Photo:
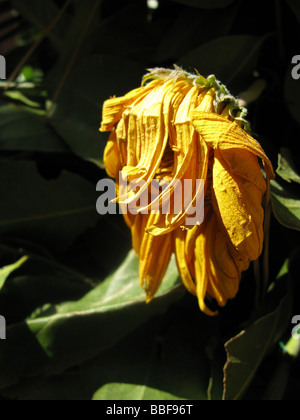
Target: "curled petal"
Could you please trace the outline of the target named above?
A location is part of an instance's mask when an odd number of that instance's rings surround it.
[[[119,171],[122,169],[121,158],[117,142],[115,130],[111,134],[105,149],[104,154],[104,163],[106,171],[111,178],[117,178],[119,174]]]
[[[216,150],[218,149],[223,150],[234,149],[234,148],[246,150],[254,154],[263,160],[267,173],[270,179],[274,179],[275,177],[272,165],[259,143],[235,123],[216,114],[201,112],[196,110],[191,112],[191,118],[195,128],[209,146]]]
[[[149,303],[153,298],[159,287],[168,268],[173,250],[173,239],[172,235],[165,235],[156,237],[145,232],[140,250],[140,285],[145,289],[147,296],[147,303]],[[153,223],[157,215],[150,215],[148,223]]]
[[[186,95],[186,97],[179,107],[175,121],[176,135],[176,141],[175,145],[177,153],[174,153],[174,171],[173,178],[169,185],[159,197],[150,204],[163,206],[164,200],[171,200],[171,206],[174,210],[175,201],[179,205],[177,194],[179,181],[182,189],[182,201],[180,204],[181,210],[161,217],[155,225],[149,227],[149,232],[154,235],[160,235],[169,233],[180,226],[184,226],[191,209],[195,207],[198,198],[202,193],[202,187],[197,186],[197,180],[205,180],[207,176],[209,153],[208,147],[200,137],[193,127],[190,121],[190,111],[198,104],[198,110],[205,110],[210,113],[214,108],[214,89],[199,94],[199,89],[193,87]],[[192,180],[192,192],[188,198],[188,202],[185,200],[186,196],[184,189],[184,180]]]
[[[217,314],[208,309],[204,299],[207,296],[215,299],[220,307],[224,307],[229,299],[233,299],[237,294],[241,277],[241,272],[249,267],[249,261],[236,251],[219,225],[216,214],[212,213],[207,217],[205,225],[199,227],[199,233],[195,242],[195,266],[197,293],[201,310],[210,315]]]
[[[214,316],[218,314],[218,312],[214,312],[209,309],[205,301],[209,285],[209,281],[211,280],[210,266],[211,264],[209,252],[209,248],[207,244],[207,238],[205,234],[201,233],[201,228],[198,228],[199,230],[195,243],[195,256],[194,261],[196,284],[196,293],[198,298],[199,306],[202,312],[203,312],[210,316]],[[223,301],[223,299],[220,300]]]
[[[170,233],[181,226],[185,226],[187,219],[192,216],[193,210],[199,202],[202,195],[204,195],[204,185],[196,181],[205,180],[208,164],[208,152],[206,146],[202,147],[197,134],[194,137],[194,141],[186,158],[186,161],[181,168],[183,173],[179,172],[178,177],[175,177],[161,195],[156,200],[151,203],[152,207],[159,199],[162,207],[164,204],[164,200],[171,200],[171,214],[161,214],[161,217],[157,219],[155,224],[148,227],[148,232],[156,236]],[[191,184],[185,183],[191,181]]]
[[[241,253],[245,255],[251,260],[256,260],[262,252],[264,235],[263,230],[264,212],[261,204],[263,195],[266,190],[266,185],[258,162],[256,156],[249,152],[244,150],[240,150],[236,152],[229,150],[221,151],[216,149],[214,153],[213,180],[213,204],[216,214],[218,214],[220,224],[223,224],[234,247]],[[231,166],[227,162],[234,162]]]
[[[130,111],[130,115],[132,124],[128,128],[126,136],[128,143],[128,161],[127,166],[123,168],[123,171],[129,181],[135,181],[138,183],[143,180],[146,184],[132,198],[124,197],[119,198],[126,204],[130,204],[141,196],[149,186],[160,166],[168,141],[169,134],[168,127],[169,122],[167,117],[163,117],[168,114],[172,98],[176,94],[180,94],[180,92],[174,92],[171,88],[173,82],[169,81],[161,87],[153,90],[141,104]],[[136,153],[137,149],[139,154],[139,159],[137,159]]]
[[[153,81],[146,86],[141,87],[133,90],[124,96],[119,98],[114,97],[104,102],[102,120],[100,131],[103,132],[111,131],[117,123],[121,120],[123,112],[130,106],[134,103],[141,101],[154,87],[164,82],[158,79]]]
[[[134,218],[131,229],[132,235],[132,246],[136,253],[139,258],[140,256],[140,251],[148,221],[149,217],[148,215],[141,214],[137,214]]]
[[[188,264],[186,252],[185,253],[186,247],[186,243],[187,231],[179,228],[174,231],[175,247],[176,259],[178,270],[180,274],[181,279],[184,285],[189,292],[196,295],[196,286],[194,281],[192,277],[190,268]]]

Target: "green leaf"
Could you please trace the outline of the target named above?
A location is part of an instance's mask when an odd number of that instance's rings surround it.
[[[298,184],[300,183],[300,177],[296,170],[290,149],[282,148],[278,160],[277,174],[289,184],[287,184],[279,180],[271,182],[271,187],[273,211],[276,218],[282,225],[291,229],[300,230],[300,192]]]
[[[15,263],[8,266],[4,267],[1,269],[0,270],[0,293],[3,288],[7,279],[10,275],[12,273],[22,266],[28,259],[27,255]]]
[[[11,323],[21,322],[31,315],[38,308],[46,304],[56,304],[71,300],[78,300],[92,289],[96,285],[99,280],[99,271],[97,276],[90,276],[84,272],[80,272],[73,264],[71,267],[58,262],[43,248],[25,241],[19,241],[12,248],[0,243],[0,251],[1,259],[5,261],[15,259],[22,254],[29,255],[29,259],[20,271],[13,272],[0,295],[0,305],[1,311]]]
[[[135,62],[117,57],[102,56],[94,55],[84,60],[76,66],[64,85],[57,103],[53,114],[50,119],[50,123],[66,142],[70,147],[74,153],[85,159],[96,161],[98,164],[102,164],[102,159],[105,146],[108,138],[106,133],[100,133],[99,129],[101,121],[102,107],[104,101],[114,95],[121,96],[130,90],[139,86],[141,81],[142,76],[145,71],[144,66]]]
[[[36,83],[41,83],[43,80],[44,74],[42,70],[34,68],[31,66],[27,65],[22,68],[22,69],[19,76],[18,77],[18,81],[20,81],[23,83],[31,83],[29,82]]]
[[[253,74],[256,68],[261,46],[268,36],[263,37],[259,37],[247,35],[234,35],[220,38],[213,40],[190,52],[180,59],[178,64],[182,66],[198,70],[204,77],[213,74],[223,83],[231,88],[233,87],[236,92],[247,87],[247,83],[251,83],[253,78]]]
[[[83,379],[94,379],[96,385],[96,375],[101,379],[101,383],[98,378],[98,389],[93,395],[93,400],[136,400],[157,401],[166,400],[170,401],[181,400],[207,400],[207,389],[209,378],[209,372],[207,368],[209,361],[205,353],[205,340],[196,341],[192,326],[187,326],[185,322],[175,322],[163,336],[148,330],[136,333],[109,352],[105,353],[98,361],[87,365],[81,371]],[[96,368],[96,374],[92,377],[92,368]]]
[[[300,192],[297,193],[287,186],[284,186],[279,183],[275,181],[272,181],[271,184],[272,201],[273,211],[275,216],[280,223],[284,226],[288,228],[296,230],[300,230]]]
[[[281,277],[278,279],[274,289],[268,294],[268,301],[264,302],[259,310],[260,314],[255,322],[226,343],[225,347],[227,354],[227,362],[224,368],[224,400],[237,400],[241,398],[253,380],[258,369],[266,357],[280,339],[290,321],[291,299],[291,294],[287,284],[288,270],[288,266],[286,263],[281,273]]]
[[[182,296],[183,290],[182,286],[178,279],[178,274],[176,264],[173,258],[157,297],[151,304],[145,304],[145,292],[140,288],[139,280],[138,260],[133,250],[119,269],[80,301],[42,308],[24,323],[17,324],[8,328],[6,341],[0,349],[0,366],[1,370],[0,389],[13,384],[26,375],[34,376],[40,374],[57,374],[64,371],[70,367],[80,364],[88,360],[114,345],[129,333],[155,315],[164,312],[168,307]]]
[[[72,242],[75,238],[89,227],[94,226],[100,218],[96,210],[97,195],[94,185],[76,175],[64,172],[58,179],[47,181],[40,176],[34,163],[19,161],[1,161],[0,170],[0,193],[3,198],[0,209],[0,234],[13,236],[34,241],[49,246],[53,249],[62,249]]]
[[[291,152],[289,149],[283,148],[282,147],[280,155],[279,156],[278,163],[277,174],[286,181],[290,183],[293,182],[300,184],[300,177],[298,174],[293,161],[293,157]]]
[[[300,352],[300,340],[293,337],[291,337],[284,347],[284,352],[286,353],[293,358],[297,358],[299,356]]]
[[[22,92],[15,90],[11,90],[2,94],[4,95],[4,96],[16,101],[18,101],[23,104],[33,108],[40,108],[40,104],[39,103],[32,100],[25,96]]]
[[[74,369],[69,370],[58,376],[30,378],[17,385],[1,391],[5,397],[16,399],[63,399],[72,400],[76,399],[93,400],[202,400],[207,400],[206,391],[209,379],[209,361],[206,352],[208,337],[215,331],[216,323],[214,319],[201,315],[196,302],[195,307],[191,310],[191,300],[187,299],[183,304],[183,299],[168,310],[165,314],[153,317],[148,322],[129,334],[112,348],[105,351]],[[187,323],[180,310],[188,316],[194,315],[194,322]],[[195,322],[199,328],[194,328]]]
[[[51,127],[46,124],[45,116],[33,113],[24,107],[18,107],[12,104],[0,106],[0,128],[1,132],[0,143],[0,149],[7,151],[29,151],[52,152],[68,152],[69,149],[54,131]]]
[[[1,394],[7,398],[22,400],[55,400],[59,399],[72,400],[153,400],[206,400],[206,390],[209,376],[208,361],[205,351],[205,338],[200,337],[197,331],[191,324],[187,326],[184,320],[180,321],[173,317],[176,310],[171,308],[166,315],[156,317],[132,333],[112,348],[83,364],[58,376],[31,378],[23,381],[17,385],[1,391]],[[202,317],[200,321],[202,327],[209,329],[212,325],[210,319]]]
[[[211,9],[224,8],[228,6],[234,2],[236,0],[172,0],[181,3],[188,6],[200,8],[205,9]]]

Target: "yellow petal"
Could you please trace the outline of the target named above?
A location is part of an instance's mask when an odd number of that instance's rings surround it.
[[[116,139],[116,133],[113,131],[110,136],[109,140],[106,146],[104,153],[104,163],[106,171],[111,178],[118,178],[119,174],[119,171],[121,171],[122,167],[118,145]]]
[[[241,276],[242,271],[248,268],[250,261],[242,257],[233,247],[227,237],[220,228],[216,215],[214,213],[207,225],[206,232],[206,244],[210,262],[208,270],[208,274],[209,278],[207,291],[210,296],[217,300],[218,305],[222,307],[226,305],[228,299],[233,299],[238,293]]]
[[[155,236],[169,234],[174,230],[181,226],[187,226],[188,219],[193,219],[192,209],[198,208],[197,209],[199,217],[201,208],[196,207],[204,193],[204,184],[200,183],[197,183],[197,180],[205,179],[208,165],[208,158],[207,147],[201,148],[201,144],[198,137],[195,135],[191,151],[191,155],[187,155],[185,164],[183,165],[181,169],[185,169],[185,173],[179,173],[171,182],[168,187],[160,196],[161,203],[163,206],[165,198],[168,201],[168,193],[170,194],[171,206],[171,214],[161,214],[161,216],[153,225],[148,227],[148,232]],[[187,191],[190,189],[189,185],[185,185],[185,180],[192,181],[191,187],[191,191]],[[159,199],[152,201],[152,206],[157,200]],[[172,194],[169,193],[172,188]],[[178,190],[178,185],[180,186]]]
[[[274,179],[275,176],[272,165],[259,143],[235,123],[216,114],[201,112],[197,110],[191,112],[191,118],[195,128],[207,144],[214,149],[226,150],[236,148],[246,150],[254,154],[263,160],[270,179]]]
[[[123,112],[131,105],[136,102],[141,100],[156,86],[164,82],[158,79],[153,81],[146,86],[141,87],[133,90],[124,96],[119,98],[114,97],[104,102],[103,109],[103,113],[101,126],[100,131],[104,132],[112,130],[117,123],[121,120]]]
[[[173,250],[173,239],[172,235],[167,235],[156,237],[145,232],[140,250],[140,284],[145,289],[147,296],[147,302],[150,302],[153,298],[160,285],[167,270]],[[149,219],[149,223],[153,223],[153,219],[157,217],[156,215],[150,215]]]
[[[210,315],[218,314],[209,310],[205,302],[205,298],[208,297],[215,299],[220,307],[224,307],[229,299],[233,299],[237,294],[241,277],[241,272],[249,267],[249,261],[241,256],[234,248],[222,230],[215,214],[211,213],[206,215],[206,223],[198,228],[198,234],[195,243],[195,267],[197,291],[200,309]]]
[[[124,217],[125,222],[130,229],[133,227],[136,217],[136,216],[131,214],[128,212],[125,214],[123,214],[123,219]]]
[[[139,106],[135,107],[129,112],[132,122],[131,129],[127,131],[128,145],[128,161],[127,165],[123,170],[129,181],[134,181],[138,182],[143,181],[146,183],[144,187],[140,189],[138,193],[131,197],[122,198],[124,203],[129,204],[136,200],[146,191],[159,169],[169,140],[169,121],[172,104],[176,99],[177,96],[183,98],[186,93],[193,86],[183,86],[181,82],[173,87],[173,81],[170,80],[163,85],[152,91]],[[139,156],[139,160],[137,159],[136,150],[138,150]]]
[[[182,281],[187,290],[192,294],[196,295],[196,286],[194,281],[191,275],[190,269],[188,265],[185,251],[186,247],[185,248],[186,241],[187,231],[179,228],[174,231],[175,244],[176,260],[179,273]]]
[[[193,115],[195,115],[195,113],[213,113],[214,111],[214,103],[216,95],[216,92],[214,88],[213,88],[203,92],[205,93],[203,94],[201,93],[199,98],[200,100],[199,106],[193,111],[191,112],[190,117],[193,122]]]
[[[139,214],[135,216],[132,226],[131,230],[132,234],[132,246],[136,253],[139,258],[140,256],[140,251],[143,240],[145,234],[145,230],[148,222],[149,216],[150,215],[147,215]]]
[[[157,199],[152,202],[152,206],[159,203],[161,207],[165,200],[171,199],[171,204],[174,204],[174,192],[179,181],[181,182],[183,199],[182,202],[182,211],[176,214],[172,213],[160,218],[155,225],[149,227],[149,232],[154,235],[161,235],[169,233],[181,226],[184,225],[191,208],[195,208],[197,197],[202,193],[201,188],[197,188],[196,180],[206,180],[208,166],[209,152],[207,145],[200,139],[198,134],[194,129],[190,121],[190,113],[192,108],[198,104],[198,110],[202,110],[212,111],[214,102],[214,88],[199,95],[199,89],[193,87],[186,96],[185,100],[183,101],[178,110],[175,123],[176,131],[176,146],[178,150],[174,157],[174,172],[173,179],[169,186]],[[191,199],[188,203],[184,199],[185,195],[184,190],[184,180],[193,180]],[[199,105],[199,96],[202,102]]]
[[[223,224],[234,247],[240,252],[245,255],[251,260],[255,260],[260,256],[263,246],[263,226],[264,214],[262,206],[262,197],[266,189],[266,185],[259,165],[256,156],[249,152],[244,150],[240,150],[236,152],[229,150],[223,151],[215,150],[213,172],[213,200],[214,208],[219,217],[219,221]],[[231,166],[227,163],[231,161],[235,163]],[[237,172],[232,172],[234,167]]]
[[[195,258],[194,263],[195,267],[196,287],[196,291],[198,298],[199,306],[202,312],[203,312],[210,316],[218,315],[218,312],[214,312],[210,310],[205,302],[207,295],[208,284],[211,276],[210,271],[210,256],[208,250],[207,243],[207,239],[206,234],[200,233],[197,237],[195,243]],[[202,230],[199,227],[199,232]]]
[[[128,118],[128,123],[124,122],[123,126],[126,131],[123,135],[127,140],[128,161],[127,166],[123,169],[129,181],[138,181],[143,180],[151,182],[160,164],[168,139],[167,130],[165,130],[163,117],[164,99],[172,82],[170,81],[167,86],[160,87],[152,90],[142,102],[124,115],[124,119]],[[117,128],[117,136],[119,136],[119,131]],[[138,149],[139,153],[135,153]]]

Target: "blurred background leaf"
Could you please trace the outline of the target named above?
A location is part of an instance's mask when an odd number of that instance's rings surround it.
[[[0,270],[0,293],[6,281],[10,274],[22,266],[23,263],[27,261],[27,257],[23,257],[22,259],[11,265],[4,267],[1,269]]]
[[[288,263],[286,263],[281,271],[280,275],[267,298],[269,302],[265,301],[261,308],[257,309],[260,313],[259,317],[235,337],[229,340],[225,345],[227,356],[227,362],[224,369],[224,389],[223,400],[238,400],[242,398],[255,377],[257,370],[263,361],[281,337],[290,321],[291,311],[291,290],[288,289]],[[270,311],[269,304],[272,308]]]
[[[272,181],[271,186],[273,208],[275,216],[282,225],[291,229],[300,230],[300,203],[299,196],[300,190],[299,188],[300,178],[297,172],[293,158],[290,149],[282,148],[279,155],[277,173],[281,177],[281,181],[278,177],[276,181]]]
[[[291,229],[300,230],[300,204],[299,195],[294,193],[288,186],[284,186],[278,182],[272,181],[272,200],[274,213],[277,218],[282,225]]]
[[[94,55],[86,59],[75,67],[70,76],[64,85],[58,101],[55,105],[55,109],[50,119],[50,123],[69,146],[74,153],[83,158],[95,161],[97,164],[102,165],[102,158],[107,139],[107,134],[99,132],[101,116],[101,105],[105,99],[116,94],[124,94],[129,90],[134,87],[137,82],[140,83],[144,70],[143,66],[129,60],[112,56]],[[121,74],[126,74],[126,80]]]
[[[55,152],[64,153],[70,151],[67,145],[45,121],[45,116],[43,113],[33,112],[31,109],[24,106],[18,106],[14,104],[0,105],[0,126],[1,132],[0,145],[0,149],[4,151],[28,151],[51,152]]]
[[[293,182],[300,183],[300,177],[296,171],[295,165],[294,163],[292,154],[290,150],[283,147],[280,151],[277,171],[276,171],[279,176],[286,181],[290,183]]]
[[[80,234],[89,227],[95,225],[100,216],[95,212],[95,204],[97,196],[94,186],[76,175],[64,172],[58,179],[47,181],[39,174],[34,163],[25,161],[8,161],[2,160],[0,167],[0,189],[2,198],[2,204],[0,208],[0,234],[3,235],[32,240],[56,249],[66,247]]]

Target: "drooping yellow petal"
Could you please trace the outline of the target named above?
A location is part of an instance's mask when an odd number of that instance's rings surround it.
[[[161,195],[162,205],[168,192],[171,196],[171,214],[161,214],[160,218],[156,220],[156,223],[148,227],[148,232],[155,236],[168,234],[180,226],[184,224],[188,212],[196,203],[197,196],[201,194],[202,185],[198,186],[195,180],[201,180],[202,178],[198,176],[199,172],[203,170],[207,165],[207,159],[206,150],[200,150],[199,145],[198,138],[194,137],[193,143],[187,156],[185,171],[178,174],[178,178],[174,178],[167,188]],[[185,180],[191,180],[192,182],[191,191],[187,194],[187,188],[185,188]],[[202,151],[203,160],[200,170],[199,167],[200,167],[197,156],[201,156]],[[177,208],[176,213],[174,210],[175,206]]]
[[[259,143],[234,122],[233,122],[216,114],[203,112],[196,110],[191,112],[191,118],[195,128],[207,144],[214,149],[226,150],[236,148],[246,150],[254,154],[263,160],[270,179],[276,178],[270,161]]]
[[[146,86],[141,87],[133,90],[124,96],[119,98],[114,97],[104,102],[103,109],[102,121],[100,131],[104,132],[112,130],[117,123],[121,120],[123,112],[130,106],[135,103],[141,100],[156,86],[163,83],[163,81],[158,79],[154,80]]]
[[[263,226],[264,214],[262,206],[262,197],[266,189],[266,185],[259,165],[256,156],[249,152],[244,150],[240,150],[236,152],[229,150],[223,151],[215,150],[214,155],[213,178],[213,200],[214,208],[219,217],[219,223],[224,226],[233,245],[239,252],[245,255],[251,260],[256,260],[260,255],[262,251],[264,234],[263,233]],[[235,162],[230,166],[227,162]]]
[[[152,300],[160,285],[167,270],[173,250],[173,239],[172,235],[167,235],[155,237],[146,232],[144,235],[140,251],[140,284],[145,289],[147,296],[147,300],[148,304]],[[157,215],[150,215],[148,223],[153,223]]]
[[[241,276],[241,272],[247,269],[249,265],[249,260],[242,258],[238,252],[234,248],[220,227],[215,214],[213,214],[207,224],[206,231],[206,245],[210,263],[207,272],[209,278],[207,291],[210,296],[215,299],[220,307],[224,307],[226,304],[228,299],[233,299],[238,293]]]
[[[192,116],[196,113],[212,113],[214,112],[215,90],[216,89],[212,88],[208,90],[207,89],[202,92],[201,93],[200,98],[199,96],[198,107],[193,111],[191,111],[189,117],[193,123],[193,118]]]
[[[196,291],[200,308],[202,312],[203,312],[210,316],[218,315],[218,312],[215,312],[209,309],[205,301],[207,296],[207,292],[209,285],[208,283],[210,278],[210,257],[208,248],[207,243],[207,236],[203,232],[202,226],[198,228],[199,231],[195,243],[195,256],[194,263],[195,269],[196,287]]]
[[[181,211],[162,216],[156,225],[149,227],[149,232],[154,235],[160,235],[169,233],[180,226],[184,225],[191,208],[195,208],[197,197],[203,193],[203,186],[197,186],[197,180],[205,180],[207,173],[209,152],[206,144],[200,139],[198,134],[193,127],[190,120],[190,113],[192,108],[197,105],[199,110],[204,110],[212,112],[214,108],[214,89],[199,94],[199,89],[192,88],[179,108],[177,114],[175,122],[176,134],[176,145],[177,152],[174,157],[174,173],[172,181],[164,191],[152,204],[159,202],[162,207],[164,199],[170,199],[173,206],[176,199],[178,203],[178,198],[176,195],[178,182],[180,182],[182,193]],[[192,180],[193,184],[191,193],[189,198],[184,189],[184,180]],[[201,103],[199,105],[199,95],[201,99]],[[188,197],[189,203],[184,199]]]
[[[111,178],[118,178],[119,174],[119,171],[121,171],[122,167],[121,161],[120,154],[117,142],[116,135],[115,131],[112,131],[104,152],[104,163],[106,171]]]
[[[185,253],[186,247],[186,243],[187,231],[179,228],[174,231],[175,247],[176,260],[179,273],[182,281],[187,290],[192,294],[196,295],[196,286],[191,274],[190,269],[188,265],[186,251]],[[194,254],[194,248],[193,251]]]
[[[140,256],[140,251],[144,236],[149,217],[149,215],[139,214],[135,216],[131,229],[132,235],[132,246],[136,253],[139,258]]]
[[[120,199],[129,204],[138,199],[146,190],[157,172],[163,157],[168,141],[168,126],[166,126],[164,118],[165,107],[168,107],[171,100],[174,94],[171,89],[172,81],[169,81],[161,87],[154,89],[140,105],[132,109],[129,114],[132,122],[131,129],[127,131],[128,146],[128,159],[127,166],[123,168],[123,171],[129,181],[134,181],[138,183],[143,180],[146,184],[145,187],[140,189],[138,193],[131,197],[121,197]],[[135,150],[139,150],[140,159],[138,161]]]
[[[185,231],[186,232],[185,249],[186,260],[189,267],[192,275],[195,277],[195,273],[192,266],[193,266],[194,255],[195,247],[196,240],[199,233],[199,228],[198,226],[194,226],[194,227]],[[206,220],[206,215],[205,217],[205,222]]]
[[[199,228],[195,243],[195,267],[197,292],[199,303],[201,310],[210,315],[215,315],[218,313],[209,310],[205,302],[205,297],[214,298],[220,307],[224,307],[229,299],[233,299],[237,294],[241,277],[241,272],[249,267],[249,261],[242,258],[232,245],[220,227],[216,215],[211,212],[206,217],[206,223]]]
[[[174,123],[175,128],[176,132],[175,146],[177,152],[174,157],[175,159],[175,167],[180,167],[185,158],[193,138],[194,128],[191,122],[190,117],[190,112],[195,109],[199,94],[199,90],[197,87],[193,87],[187,94],[178,108],[175,118]]]

